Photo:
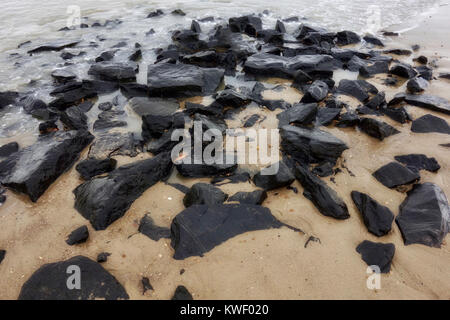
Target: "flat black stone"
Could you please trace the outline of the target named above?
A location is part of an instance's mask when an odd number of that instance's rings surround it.
[[[396,162],[390,162],[380,168],[372,174],[376,179],[384,185],[389,188],[393,188],[404,185],[412,183],[416,181],[420,180],[420,176],[417,172],[413,171],[402,165]]]
[[[433,132],[446,134],[450,134],[450,127],[448,123],[443,119],[430,114],[427,114],[417,119],[412,122],[411,131],[417,133],[431,133]]]
[[[72,232],[68,237],[66,241],[67,244],[70,245],[80,244],[86,242],[89,236],[89,232],[87,226],[82,226],[73,231]]]
[[[407,166],[409,169],[414,171],[425,170],[432,172],[437,172],[440,168],[440,166],[435,158],[429,158],[423,154],[411,154],[407,155],[394,156],[395,160]]]
[[[175,291],[173,297],[170,299],[173,300],[186,301],[190,301],[194,299],[187,289],[183,286],[178,286]]]
[[[358,124],[359,129],[369,135],[382,141],[387,137],[400,133],[399,131],[385,122],[370,118],[361,118]]]
[[[379,268],[381,273],[389,273],[391,267],[391,263],[395,253],[395,245],[390,243],[386,244],[382,243],[377,243],[365,240],[357,246],[356,251],[361,254],[362,258],[367,264],[369,266],[375,265]]]
[[[16,152],[19,150],[19,146],[17,142],[11,142],[6,144],[5,144],[0,147],[0,157],[7,157]]]
[[[256,190],[252,192],[238,192],[230,197],[229,197],[227,201],[230,202],[238,202],[242,204],[246,204],[261,205],[267,197],[267,192],[264,190]]]
[[[92,300],[96,299],[115,300],[124,300],[130,298],[121,284],[107,271],[99,264],[83,256],[76,256],[65,261],[47,264],[44,265],[37,270],[33,274],[24,284],[21,289],[18,299],[21,300]],[[81,272],[81,289],[68,289],[67,283],[70,276],[67,271],[70,266],[77,266]]]
[[[114,158],[100,159],[90,158],[81,161],[77,164],[76,169],[80,175],[84,180],[88,180],[96,176],[113,171],[115,169],[117,162]]]
[[[273,166],[278,166],[278,169],[275,174],[268,174],[263,170],[259,172],[253,177],[253,181],[255,185],[267,191],[287,186],[291,184],[295,179],[295,178],[289,167],[282,161],[272,165]]]
[[[183,200],[183,204],[187,207],[194,205],[205,205],[212,206],[216,205],[221,204],[228,198],[228,195],[220,190],[220,189],[210,184],[206,183],[195,183],[186,194]]]
[[[143,218],[141,219],[138,231],[151,239],[155,241],[159,241],[161,239],[166,238],[170,238],[170,230],[171,229],[162,227],[155,225],[155,224],[153,220],[150,216],[149,214],[145,214]]]

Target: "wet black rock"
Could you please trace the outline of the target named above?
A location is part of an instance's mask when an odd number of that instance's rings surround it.
[[[250,103],[252,101],[246,95],[236,91],[232,89],[226,89],[224,90],[219,92],[214,95],[215,101],[215,102],[224,107],[228,107],[239,108],[244,106]]]
[[[324,161],[313,168],[312,173],[321,177],[326,177],[331,176],[334,172],[333,167],[336,165],[333,163],[328,161]]]
[[[293,78],[298,70],[301,70],[305,72],[318,71],[326,71],[335,70],[338,66],[337,62],[331,55],[300,55],[292,57],[287,57],[266,53],[259,53],[253,55],[248,58],[244,65],[244,70],[246,73],[258,76],[270,77]]]
[[[143,218],[140,221],[139,227],[138,231],[151,239],[155,241],[158,241],[163,238],[170,238],[170,229],[168,228],[157,226],[149,214],[145,214]]]
[[[84,217],[90,221],[95,230],[104,230],[116,220],[123,216],[131,205],[143,192],[168,175],[172,167],[172,162],[169,153],[162,153],[150,159],[140,161],[119,167],[104,177],[100,177],[94,178],[80,185],[74,190],[75,198],[75,207]]]
[[[125,115],[125,111],[121,110],[118,110],[113,109],[106,111],[102,111],[98,116],[98,120],[94,121],[93,127],[94,131],[99,131],[111,128],[122,127],[128,126],[127,125],[127,121],[121,120],[120,121],[119,117],[123,117]]]
[[[140,116],[149,115],[153,115],[168,116],[173,114],[179,107],[179,103],[174,99],[147,98],[141,97],[134,97],[129,102],[130,107],[136,114]],[[185,104],[189,104],[188,102]]]
[[[244,128],[248,128],[253,127],[256,123],[261,121],[263,120],[261,115],[255,114],[254,114],[247,119],[243,125]]]
[[[76,75],[72,72],[68,70],[64,69],[57,69],[51,73],[51,75],[57,82],[64,83],[71,81],[75,79],[76,79]]]
[[[153,11],[148,14],[147,18],[150,18],[160,16],[164,14],[164,12],[160,9],[156,9],[158,10]]]
[[[160,97],[186,97],[200,95],[208,95],[214,93],[222,81],[224,75],[224,71],[216,68],[202,68],[192,65],[180,64],[176,65],[168,63],[160,63],[153,66],[149,66],[148,71],[148,83],[150,94],[151,96]]]
[[[210,184],[206,183],[195,183],[186,194],[183,200],[183,204],[187,207],[194,205],[205,205],[212,206],[222,204],[229,196],[218,188]]]
[[[242,204],[261,205],[267,197],[267,192],[264,190],[256,190],[252,192],[238,192],[230,197],[229,197],[227,201],[230,202],[238,202]]]
[[[97,96],[97,91],[87,87],[81,82],[70,82],[61,86],[60,86],[50,93],[51,95],[56,97],[56,99],[50,102],[48,105],[49,108],[61,110],[62,111],[71,106],[79,104],[86,99],[93,98]]]
[[[37,270],[33,274],[24,284],[21,289],[18,299],[21,300],[92,300],[96,299],[115,300],[120,300],[129,299],[129,296],[121,284],[107,271],[99,264],[83,256],[76,256],[68,260],[44,265]],[[73,274],[77,269],[69,268],[72,266],[77,266],[81,272],[81,284],[80,289],[69,289],[67,285],[70,276],[67,272],[69,269]]]
[[[11,142],[6,144],[5,144],[0,147],[0,157],[7,157],[16,152],[19,150],[19,146],[17,142]]]
[[[291,126],[285,126],[281,128],[280,132],[282,140],[281,145],[283,150],[290,155],[297,161],[301,163],[315,163],[327,160],[334,162],[339,158],[344,150],[348,149],[348,146],[341,140],[329,133],[318,129],[308,129]]]
[[[407,155],[394,156],[395,160],[407,166],[410,170],[414,171],[425,170],[432,172],[437,172],[440,168],[440,166],[435,158],[429,158],[423,154],[411,154]]]
[[[279,122],[279,126],[280,128],[291,123],[302,125],[307,125],[312,123],[315,119],[318,111],[317,104],[315,103],[303,104],[305,103],[299,103],[295,104],[290,108],[277,115]]]
[[[397,162],[391,162],[383,166],[373,173],[373,176],[380,182],[384,185],[389,188],[393,188],[404,185],[412,183],[420,180],[420,176],[417,172],[413,171],[402,165]]]
[[[173,296],[171,299],[171,300],[188,301],[193,300],[193,298],[192,296],[187,289],[183,286],[178,286],[175,291]]]
[[[67,244],[70,245],[80,244],[86,242],[89,236],[89,232],[87,226],[82,226],[73,231],[68,237],[66,241]]]
[[[215,177],[211,180],[211,184],[217,185],[220,186],[222,185],[231,183],[231,184],[244,182],[248,182],[250,181],[250,177],[249,173],[245,172],[241,173],[233,174],[230,175],[220,176]]]
[[[111,158],[105,159],[100,159],[90,158],[85,160],[81,161],[77,164],[76,169],[80,175],[84,180],[88,180],[96,176],[113,171],[115,169],[117,162],[115,159]]]
[[[337,90],[338,93],[355,97],[357,99],[362,102],[366,101],[370,98],[369,93],[373,94],[377,94],[378,90],[371,84],[364,80],[350,80],[342,79],[339,83]]]
[[[186,15],[185,11],[184,13],[183,10],[179,9],[176,9],[172,11],[171,14],[175,15],[184,16]]]
[[[289,167],[282,161],[281,161],[265,168],[259,172],[253,177],[253,181],[255,185],[267,191],[287,186],[293,183],[295,178]],[[275,171],[275,173],[272,172]]]
[[[389,50],[384,50],[383,53],[386,54],[404,55],[411,55],[412,53],[412,51],[407,49],[387,49]]]
[[[439,76],[439,78],[448,79],[450,79],[450,73],[440,73]]]
[[[326,98],[328,94],[329,90],[329,89],[328,85],[324,82],[320,80],[316,80],[310,85],[304,93],[304,95],[301,100],[302,103],[317,102],[319,102]]]
[[[341,112],[341,109],[337,108],[333,108],[323,107],[318,109],[316,120],[316,125],[319,126],[327,126],[331,124],[333,120],[336,120],[339,116]]]
[[[417,67],[416,68],[416,72],[417,70],[419,76],[424,79],[429,81],[433,80],[433,71],[430,67],[426,66],[419,66]]]
[[[227,240],[245,232],[269,229],[274,228],[279,228],[285,225],[279,221],[273,216],[268,208],[255,205],[241,204],[226,204],[215,206],[199,205],[191,206],[180,213],[173,219],[171,227],[171,246],[175,249],[174,259],[179,260],[185,259],[192,256],[201,256]]]
[[[286,33],[286,29],[284,23],[282,21],[278,20],[277,21],[275,26],[275,30],[281,33]]]
[[[41,136],[37,140],[33,145],[26,147],[11,155],[7,159],[0,163],[0,180],[4,186],[8,187],[16,191],[27,194],[33,202],[36,202],[49,186],[64,172],[71,167],[78,157],[80,152],[93,140],[93,136],[85,131],[69,131],[65,132],[56,132]]]
[[[418,74],[417,73],[413,68],[413,67],[408,64],[399,62],[399,63],[394,64],[394,66],[392,66],[389,72],[392,74],[405,78],[409,79],[414,77]]]
[[[405,245],[417,243],[433,247],[439,248],[449,230],[450,222],[450,208],[446,197],[442,189],[438,186],[432,183],[416,184],[412,190],[408,192],[407,197],[400,206],[400,212],[396,219],[396,222],[402,234]]]
[[[369,232],[379,237],[387,234],[391,229],[392,224],[394,216],[390,209],[382,205],[366,194],[355,191],[352,191],[351,194],[352,199],[363,218],[365,224]]]
[[[391,267],[391,263],[395,253],[395,245],[390,243],[386,244],[382,243],[377,243],[365,240],[357,246],[356,251],[361,254],[362,260],[366,262],[368,266],[378,266],[380,273],[389,273]],[[374,272],[379,270],[374,269]]]
[[[337,44],[340,45],[346,45],[358,43],[361,41],[361,38],[355,33],[351,31],[342,31],[337,33]]]
[[[120,132],[103,132],[98,134],[97,138],[90,147],[88,157],[93,158],[106,158],[111,157],[117,155],[124,155],[134,157],[137,155],[136,146],[136,140],[133,133],[128,132],[124,133]]]
[[[360,68],[359,67],[359,72],[360,76],[367,78],[371,77],[377,74],[384,73],[388,73],[389,71],[389,63],[385,61],[375,61],[375,62],[365,65]]]
[[[109,255],[110,257],[111,253],[106,252],[102,252],[97,255],[97,262],[99,263],[103,263],[107,261]]]
[[[444,119],[428,114],[417,119],[412,122],[411,131],[417,133],[429,133],[434,132],[446,134],[450,134],[450,126]]]
[[[58,40],[40,45],[28,51],[29,54],[32,54],[47,51],[60,51],[64,49],[64,48],[68,48],[72,47],[76,45],[81,41],[79,40],[69,40],[61,39],[63,40]]]
[[[262,30],[262,22],[260,18],[253,16],[247,16],[230,18],[229,21],[229,26],[232,32],[242,32],[254,37],[257,35],[258,31]]]
[[[378,38],[374,36],[370,35],[367,35],[362,38],[368,43],[379,46],[384,47],[384,43]]]
[[[105,94],[113,92],[119,89],[119,85],[117,82],[98,80],[83,80],[82,83],[84,89],[87,90],[95,92],[99,94]]]
[[[177,170],[182,176],[186,177],[197,178],[204,177],[208,177],[220,175],[232,173],[237,169],[237,164],[209,164],[203,163],[199,164],[191,163],[192,164],[184,163],[177,163],[176,166]]]
[[[23,99],[19,99],[19,103],[23,108],[25,112],[29,114],[33,114],[33,111],[40,110],[46,110],[47,108],[47,104],[41,100],[36,98],[32,96],[30,96]]]
[[[370,118],[361,118],[358,125],[359,129],[369,135],[382,141],[387,137],[400,133],[399,131],[385,122]]]
[[[360,118],[355,112],[349,111],[348,112],[341,114],[340,118],[337,124],[336,123],[336,127],[345,128],[350,127],[354,127],[358,125],[361,119]]]
[[[440,112],[447,114],[450,114],[450,102],[443,98],[436,96],[425,94],[420,95],[406,95],[404,100],[409,104],[420,107]]]
[[[295,175],[303,187],[304,189],[303,195],[312,202],[322,215],[340,219],[347,219],[350,217],[347,206],[334,190],[330,188],[327,184],[311,173],[310,173],[308,169],[297,164],[295,171]]]
[[[43,135],[53,132],[55,132],[59,130],[57,125],[54,120],[50,120],[50,121],[41,122],[39,125],[38,129],[40,134]]]
[[[424,91],[428,86],[428,82],[424,79],[421,77],[416,77],[411,79],[410,79],[407,84],[407,90],[411,93],[419,93]]]
[[[6,254],[6,250],[0,250],[0,265],[2,261],[3,261]]]
[[[61,122],[70,130],[86,130],[88,129],[88,125],[87,123],[88,119],[86,115],[83,110],[81,110],[78,106],[74,106],[68,108],[64,111],[61,113],[60,118]]]
[[[411,116],[408,113],[404,107],[384,107],[386,108],[381,108],[380,111],[391,119],[400,123],[405,123],[412,120]]]
[[[110,81],[136,81],[136,74],[138,70],[138,66],[133,64],[119,63],[113,63],[105,61],[94,64],[89,68],[88,74],[98,78],[101,80]]]
[[[385,93],[383,92],[379,92],[368,101],[365,105],[367,107],[375,110],[386,104],[385,95]]]

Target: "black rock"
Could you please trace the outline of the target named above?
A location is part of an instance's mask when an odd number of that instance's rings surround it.
[[[369,232],[379,237],[387,234],[391,229],[392,224],[394,216],[390,209],[380,204],[376,201],[366,194],[361,193],[356,191],[352,191],[351,196],[355,204],[363,218],[365,224]]]
[[[254,37],[257,35],[258,31],[262,30],[262,22],[260,18],[253,16],[247,16],[230,18],[229,21],[229,27],[232,32],[242,32]]]
[[[370,35],[367,35],[362,38],[368,43],[379,46],[384,47],[384,43],[378,38],[374,36]]]
[[[184,16],[187,14],[185,13],[180,9],[176,9],[172,11],[171,14],[176,15]]]
[[[380,182],[384,185],[389,188],[393,188],[404,185],[412,183],[420,180],[420,176],[417,172],[413,171],[402,165],[396,162],[391,162],[383,166],[373,173],[373,176]]]
[[[0,157],[7,157],[16,152],[19,150],[19,146],[17,142],[11,142],[6,144],[5,144],[0,147]]]
[[[201,29],[200,25],[197,21],[193,20],[192,21],[190,30],[197,33],[201,33]]]
[[[336,127],[344,128],[351,127],[358,125],[361,119],[355,112],[350,111],[342,114],[341,115],[339,121],[336,125]]]
[[[116,300],[120,300],[129,299],[129,296],[121,284],[108,272],[99,264],[83,256],[76,256],[68,260],[44,265],[37,270],[33,274],[24,284],[21,289],[18,299],[21,300],[91,300],[95,299]],[[77,268],[69,268],[73,266],[79,267],[81,285],[79,289],[69,289],[67,285],[71,274],[66,271],[76,272]]]
[[[450,79],[450,73],[440,73],[439,78],[448,79]]]
[[[400,123],[405,123],[412,120],[411,116],[408,113],[404,107],[396,107],[398,108],[392,107],[387,107],[379,109],[381,112],[390,118]]]
[[[61,83],[65,83],[73,80],[76,79],[76,75],[72,72],[68,70],[62,69],[57,69],[51,73],[51,76],[57,81]]]
[[[70,130],[87,130],[88,126],[87,121],[88,121],[87,117],[83,111],[77,106],[73,106],[68,108],[60,114],[60,119],[66,127]]]
[[[385,93],[383,92],[379,92],[366,103],[365,106],[372,109],[376,110],[378,109],[386,103],[385,97]]]
[[[429,158],[423,154],[411,154],[407,155],[394,156],[395,160],[407,166],[410,170],[414,171],[425,170],[432,172],[437,172],[440,168],[440,166],[435,158]]]
[[[247,59],[244,65],[244,70],[246,73],[258,76],[270,77],[293,78],[298,70],[301,70],[305,72],[318,71],[328,71],[336,69],[339,65],[333,57],[329,55],[322,55],[318,54],[314,55],[300,55],[292,57],[279,56],[277,55],[266,53],[259,53],[251,56]]]
[[[84,85],[84,83],[78,82],[71,82],[59,87],[49,94],[57,98],[48,104],[48,107],[52,109],[57,109],[62,111],[69,107],[79,104],[85,100],[91,98],[97,97],[97,91]]]
[[[175,291],[173,296],[171,299],[171,300],[188,301],[193,300],[193,298],[192,296],[187,289],[183,286],[178,286]]]
[[[84,180],[88,180],[98,175],[113,171],[115,169],[117,162],[114,158],[103,159],[99,159],[91,158],[82,161],[77,164],[76,169],[80,175]]]
[[[279,228],[285,225],[279,221],[273,216],[268,208],[255,205],[241,204],[226,204],[214,206],[200,205],[191,206],[180,213],[173,219],[171,227],[171,245],[175,251],[173,259],[180,260],[193,256],[201,256],[227,240],[245,232],[275,228]]]
[[[312,202],[322,215],[341,220],[350,218],[347,206],[334,190],[330,188],[327,184],[311,173],[305,168],[297,164],[295,171],[295,175],[303,187],[304,189],[303,195]]]
[[[328,94],[329,89],[328,85],[324,82],[320,80],[316,80],[309,86],[301,100],[302,103],[317,102],[319,102],[326,98]]]
[[[247,119],[243,125],[244,128],[249,128],[254,126],[257,122],[261,120],[262,116],[257,114],[254,114]]]
[[[407,90],[411,93],[419,93],[424,91],[428,86],[428,82],[424,79],[421,77],[416,77],[411,79],[410,79],[407,84]]]
[[[143,277],[141,280],[141,281],[143,288],[143,293],[144,295],[146,291],[151,290],[153,291],[154,290],[148,278],[147,277]]]
[[[396,219],[396,222],[402,234],[405,245],[417,243],[439,248],[449,230],[450,222],[450,208],[446,197],[442,189],[438,186],[432,183],[416,184],[413,189],[407,193],[407,197],[400,206],[400,212]]]
[[[41,100],[31,96],[19,101],[26,113],[31,114],[34,112],[32,111],[41,110],[46,110],[47,108],[47,104]]]
[[[50,121],[41,122],[38,127],[39,131],[40,134],[43,135],[53,132],[55,132],[59,130],[57,125],[54,120],[50,120]]]
[[[245,95],[234,90],[230,89],[226,89],[222,91],[221,91],[214,95],[215,101],[215,102],[224,107],[230,107],[237,108],[242,107],[250,103],[251,102],[249,98]]]
[[[95,230],[104,230],[112,223],[124,215],[133,202],[147,189],[168,175],[172,167],[172,162],[169,153],[162,153],[150,159],[140,161],[122,166],[113,171],[107,176],[94,178],[80,185],[74,190],[75,198],[75,207],[84,217],[90,221]]]
[[[107,111],[112,109],[113,105],[111,102],[103,102],[98,105],[98,109],[102,111]]]
[[[371,84],[364,80],[350,80],[342,79],[339,83],[337,90],[338,93],[355,97],[357,99],[362,102],[369,100],[369,93],[376,94],[378,93],[378,90]]]
[[[358,125],[359,129],[369,135],[382,141],[387,137],[400,133],[399,131],[385,122],[370,118],[361,118],[361,119]]]
[[[98,78],[102,80],[109,81],[136,81],[136,74],[138,70],[137,66],[132,64],[118,63],[104,62],[100,62],[91,66],[88,72],[88,74]]]
[[[79,228],[78,228],[71,233],[68,237],[66,241],[67,244],[70,245],[80,244],[86,242],[89,236],[89,232],[87,226],[83,226]]]
[[[11,155],[7,159],[0,163],[0,180],[4,186],[8,187],[16,191],[27,194],[33,202],[36,202],[49,186],[64,172],[71,167],[78,157],[80,152],[95,138],[89,133],[85,131],[68,131],[66,132],[56,132],[41,136],[37,140],[33,145],[26,147]]]
[[[211,184],[212,184],[220,186],[222,185],[231,183],[232,184],[244,182],[248,182],[250,181],[250,177],[249,173],[245,172],[241,173],[215,177],[211,180]]]
[[[116,110],[112,109],[107,111],[102,111],[98,116],[98,120],[94,121],[93,127],[94,131],[99,131],[111,128],[122,127],[123,127],[127,126],[127,122],[123,120],[118,119],[118,117],[125,115],[125,111],[121,110]]]
[[[341,109],[337,108],[336,108],[323,107],[318,109],[316,120],[316,125],[319,126],[327,126],[331,124],[333,120],[336,120],[339,116],[341,112]]]
[[[381,273],[389,273],[391,267],[391,263],[395,253],[395,248],[394,244],[388,243],[389,244],[370,242],[372,241],[365,240],[357,246],[356,251],[361,254],[362,258],[367,264],[369,266],[377,266]]]
[[[360,68],[359,67],[359,72],[360,76],[367,78],[371,77],[377,74],[384,73],[388,73],[389,71],[389,63],[385,61],[375,61],[375,62],[365,65]]]
[[[450,114],[450,102],[443,98],[436,96],[424,94],[420,95],[405,95],[405,101],[409,104],[420,107],[440,112],[447,114]]]
[[[389,72],[392,74],[405,78],[409,79],[415,77],[417,74],[417,72],[409,65],[405,63],[396,63],[390,70]]]
[[[348,146],[341,140],[329,133],[318,129],[308,129],[291,126],[283,126],[280,132],[282,140],[281,145],[283,150],[290,155],[297,161],[301,163],[317,163],[326,160],[333,162],[335,162],[340,156],[344,150],[348,149]]]
[[[102,263],[106,262],[108,258],[111,254],[107,252],[102,252],[97,255],[97,261],[98,263]]]
[[[286,29],[283,22],[279,20],[277,20],[275,28],[275,30],[281,33],[286,33]]]
[[[124,133],[120,132],[103,132],[98,134],[97,138],[90,147],[88,157],[93,158],[106,158],[111,157],[117,155],[124,155],[133,157],[137,155],[136,146],[136,142],[133,133],[127,132]]]
[[[164,14],[164,13],[161,9],[157,9],[157,10],[150,12],[147,17],[148,18],[156,17]]]
[[[232,196],[228,198],[227,202],[234,202],[232,201],[238,202],[242,204],[261,205],[267,197],[267,192],[264,190],[256,190],[252,192],[238,192]]]
[[[39,53],[39,52],[50,51],[60,51],[66,48],[72,47],[76,45],[81,41],[77,40],[69,40],[61,39],[63,40],[59,40],[52,42],[43,44],[36,47],[28,51],[28,54]]]
[[[140,116],[149,115],[169,116],[174,114],[179,107],[179,103],[174,99],[147,98],[141,97],[134,97],[129,102],[130,107],[136,114]]]
[[[161,63],[148,67],[148,84],[150,95],[155,96],[163,97],[167,96],[172,97],[186,97],[200,95],[209,95],[215,92],[222,81],[224,75],[224,71],[216,68],[202,68],[192,65],[180,64],[176,65],[169,63]]]
[[[416,72],[417,70],[419,76],[424,79],[429,81],[433,80],[433,71],[430,67],[426,66],[419,66],[417,67],[416,68]]]
[[[253,177],[253,181],[255,185],[267,191],[287,186],[291,184],[295,179],[295,178],[290,169],[283,161],[274,164],[266,168],[259,172]],[[278,169],[274,175],[271,171],[278,168]],[[272,167],[273,169],[266,169]]]
[[[160,138],[166,130],[170,129],[172,125],[173,121],[173,117],[170,115],[158,115],[148,114],[142,116],[142,137],[146,142],[152,138]]]
[[[333,163],[328,161],[324,161],[324,162],[316,166],[311,172],[321,177],[326,177],[331,176],[334,172],[333,167],[336,165]]]
[[[412,122],[411,131],[418,133],[427,133],[434,132],[446,134],[450,134],[450,127],[444,119],[428,114],[417,119]]]
[[[387,54],[404,55],[411,55],[412,53],[412,51],[407,49],[387,49],[389,50],[384,50],[383,53]]]
[[[6,250],[0,250],[0,265],[2,261],[3,261],[6,254]]]
[[[342,31],[337,33],[337,44],[340,45],[346,45],[358,43],[361,41],[361,38],[355,33],[351,31]]]
[[[155,225],[153,220],[150,216],[149,214],[145,214],[143,218],[141,219],[138,231],[151,239],[155,241],[158,241],[163,238],[170,238],[170,232],[169,228],[166,228]]]
[[[315,103],[303,104],[305,103],[299,103],[295,104],[290,108],[277,115],[279,122],[279,126],[280,128],[291,123],[302,125],[307,125],[312,123],[315,119],[318,111],[317,104]]]
[[[211,185],[207,183],[195,183],[186,194],[183,200],[183,202],[186,208],[195,205],[205,205],[212,206],[216,205],[221,204],[228,198],[228,195],[223,192],[218,188]]]

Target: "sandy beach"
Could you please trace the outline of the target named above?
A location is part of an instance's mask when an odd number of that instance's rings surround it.
[[[170,299],[176,287],[183,284],[196,299],[450,299],[450,245],[448,235],[439,249],[418,244],[404,245],[401,233],[395,221],[390,233],[380,238],[369,233],[350,196],[351,191],[355,190],[366,193],[397,214],[406,194],[385,187],[372,176],[373,172],[399,155],[418,153],[436,158],[442,168],[436,173],[421,170],[421,182],[433,182],[442,188],[446,195],[450,197],[450,149],[439,145],[450,143],[449,135],[437,133],[412,133],[410,123],[400,124],[385,116],[377,117],[401,131],[381,142],[353,128],[322,127],[349,146],[339,161],[348,169],[330,178],[322,178],[347,202],[350,219],[340,221],[323,216],[312,203],[302,195],[303,189],[298,180],[293,183],[299,193],[283,188],[270,191],[263,205],[269,208],[277,219],[304,232],[296,232],[286,227],[244,233],[226,241],[201,257],[191,257],[184,260],[175,260],[169,238],[155,241],[138,232],[139,222],[144,215],[149,213],[157,225],[169,228],[174,217],[183,210],[183,193],[163,182],[158,182],[135,201],[125,215],[103,231],[96,231],[74,208],[74,190],[82,181],[74,167],[59,177],[35,204],[25,196],[7,190],[7,200],[0,208],[0,248],[8,251],[0,266],[0,299],[16,299],[25,281],[42,265],[67,259],[77,255],[83,255],[95,261],[100,252],[112,253],[102,266],[123,285],[131,299]],[[420,55],[426,56],[434,67],[434,78],[426,92],[450,100],[450,80],[438,78],[439,73],[450,72],[450,52],[449,29],[450,4],[442,5],[436,13],[426,18],[419,26],[396,37],[386,37],[387,48],[411,49],[411,45],[420,44],[420,49],[407,58],[410,63],[415,64],[412,59]],[[375,290],[367,289],[367,266],[355,249],[364,240],[395,244],[395,253],[390,273],[381,275],[381,289]],[[277,128],[276,112],[248,108],[238,118],[226,121],[230,128],[239,127],[242,119],[256,113],[267,117],[256,128]],[[299,101],[303,95],[281,79],[270,79],[275,83],[281,83],[286,89],[266,92],[266,99],[282,99],[289,102]],[[387,74],[380,74],[367,80],[385,93],[387,102],[397,93],[406,91],[406,81],[395,88],[382,84]],[[87,242],[76,246],[67,246],[65,239],[70,232],[81,225],[88,225],[90,235]],[[407,110],[414,119],[426,114],[432,114],[450,122],[449,115],[408,105]],[[253,191],[255,187],[248,182],[220,186],[221,190],[230,195],[240,191]],[[173,175],[168,181],[189,187],[198,182],[207,182],[211,179],[191,179]],[[116,156],[119,165],[152,157],[145,152],[132,159],[125,156]],[[143,294],[141,278],[148,277],[154,289]],[[355,109],[360,103],[356,99],[341,98]],[[1,144],[18,139],[14,137],[1,140]],[[306,244],[311,236],[321,240]],[[87,156],[87,149],[81,154],[81,160]],[[397,27],[388,31],[402,30],[402,26]]]

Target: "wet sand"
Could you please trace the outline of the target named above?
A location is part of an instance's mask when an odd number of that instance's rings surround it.
[[[43,264],[67,259],[76,255],[83,255],[95,260],[99,252],[113,253],[103,265],[125,288],[131,299],[169,299],[178,285],[186,286],[195,299],[450,299],[450,246],[448,236],[440,249],[417,245],[404,246],[398,226],[393,222],[391,233],[379,239],[368,232],[350,197],[350,191],[355,190],[366,193],[398,214],[398,206],[405,199],[405,194],[386,188],[372,177],[371,173],[392,160],[396,154],[423,153],[438,160],[441,168],[437,174],[421,171],[422,182],[435,182],[450,196],[450,149],[438,145],[450,142],[450,136],[436,133],[418,134],[410,132],[410,124],[399,125],[383,115],[380,119],[396,127],[402,133],[390,137],[381,142],[351,128],[342,129],[331,126],[323,128],[347,143],[350,148],[343,153],[342,160],[354,176],[345,170],[335,176],[335,184],[328,178],[324,179],[347,203],[351,217],[347,220],[340,221],[325,217],[302,195],[303,189],[297,181],[293,185],[298,188],[298,194],[286,189],[270,191],[264,205],[271,209],[273,215],[283,222],[303,230],[304,234],[285,228],[245,233],[227,241],[201,257],[193,257],[180,261],[172,259],[173,251],[167,238],[156,242],[137,232],[139,220],[148,212],[158,225],[169,227],[172,219],[183,209],[183,193],[161,182],[150,188],[135,202],[124,216],[104,231],[95,231],[73,207],[74,197],[72,190],[82,182],[73,168],[59,178],[34,205],[24,196],[7,192],[8,199],[0,209],[0,248],[7,250],[6,257],[0,265],[0,299],[16,299],[24,282]],[[423,48],[412,56],[423,54],[437,59],[438,67],[433,74],[450,71],[450,52],[448,34],[450,6],[446,6],[421,26],[393,39],[390,48],[399,47],[399,42],[405,48],[417,43]],[[396,244],[396,250],[390,274],[382,275],[381,290],[370,290],[366,287],[367,267],[354,248],[364,240]],[[86,243],[69,247],[65,242],[67,235],[80,225],[88,225],[90,236]],[[450,99],[449,80],[433,80],[427,92]],[[267,93],[272,98],[298,101],[302,94],[289,90]],[[253,186],[248,183],[221,186],[228,194],[253,190]],[[430,113],[450,121],[450,116],[414,107],[407,107],[413,118]],[[386,91],[388,100],[395,92],[404,91],[404,85],[394,90],[380,84],[381,75],[368,81]],[[155,290],[142,294],[142,276],[148,277]],[[171,180],[188,186],[207,179],[182,179],[173,176]],[[270,128],[278,126],[272,116],[258,126]],[[135,158],[119,157],[119,165],[149,156],[141,154]],[[318,237],[320,242],[310,242],[305,249],[305,244],[309,236]],[[243,111],[242,117],[252,113]]]

